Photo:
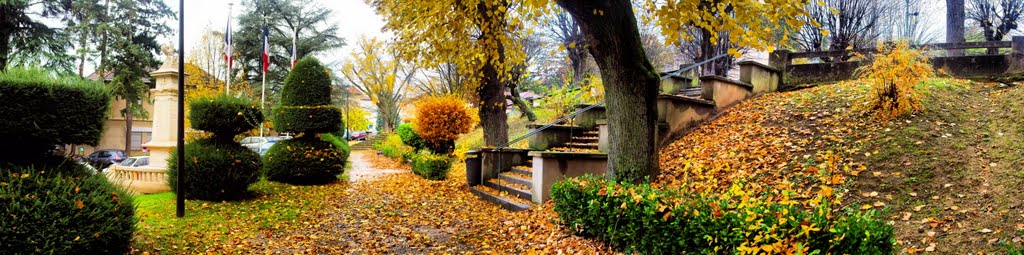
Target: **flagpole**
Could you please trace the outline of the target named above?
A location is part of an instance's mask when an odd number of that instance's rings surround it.
[[[231,40],[232,40],[230,23],[231,23],[232,16],[231,15],[233,3],[229,2],[229,8],[228,23],[227,30],[225,35],[227,38],[227,42],[228,46],[226,47],[228,51],[224,53],[227,54],[226,61],[227,72],[226,85],[226,94],[230,94],[231,78],[231,64],[233,47]]]
[[[261,89],[261,111],[265,113],[265,101],[266,79],[266,74],[268,67],[267,61],[261,61],[264,65],[263,69],[263,73]],[[261,141],[260,150],[262,150],[264,138],[264,122],[260,122],[260,133]],[[268,54],[269,50],[267,47],[268,45],[266,35],[264,34],[263,51],[260,55]],[[264,17],[265,24],[264,31],[266,33],[268,22],[266,17]],[[265,58],[270,56],[261,56],[261,58]]]

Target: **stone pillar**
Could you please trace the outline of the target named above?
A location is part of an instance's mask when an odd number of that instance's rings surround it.
[[[178,73],[177,61],[173,61],[167,60],[159,70],[150,73],[152,78],[156,80],[156,88],[151,90],[151,96],[154,100],[153,105],[154,110],[152,117],[153,121],[152,141],[142,145],[150,149],[150,166],[154,168],[166,169],[168,159],[172,150],[174,150],[177,144],[177,124],[179,120],[177,116],[178,108]]]
[[[1006,73],[1019,73],[1024,72],[1024,36],[1013,36],[1011,42],[1011,52],[1007,56],[1008,68]]]
[[[177,114],[178,82],[177,59],[173,54],[174,50],[172,46],[165,45],[162,49],[166,57],[163,65],[156,71],[150,73],[156,84],[156,88],[150,91],[153,99],[152,126],[152,140],[142,145],[150,151],[149,166],[131,167],[116,165],[112,165],[106,176],[114,183],[127,187],[131,192],[146,194],[163,192],[171,190],[167,182],[167,162],[172,150],[175,150],[177,143],[177,125],[178,121]]]

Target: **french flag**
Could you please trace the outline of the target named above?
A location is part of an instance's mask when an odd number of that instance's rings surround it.
[[[231,29],[231,19],[228,19],[226,30],[225,39],[224,57],[227,64],[229,71],[232,67],[233,53],[233,48],[232,41],[233,33]]]
[[[262,55],[263,71],[265,74],[268,70],[269,64],[269,29],[266,23],[263,29],[263,36]]]

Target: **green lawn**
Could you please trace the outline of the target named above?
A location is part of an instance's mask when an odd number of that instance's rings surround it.
[[[139,220],[133,246],[135,253],[180,254],[200,253],[209,251],[224,252],[240,245],[245,246],[242,240],[250,240],[264,234],[283,231],[289,231],[302,226],[306,219],[301,216],[321,210],[323,202],[335,196],[345,196],[348,185],[346,174],[339,176],[343,181],[327,185],[313,186],[295,186],[262,180],[249,187],[256,195],[252,198],[240,201],[215,202],[194,200],[186,200],[186,216],[180,219],[175,216],[175,194],[170,192],[142,195],[138,195],[133,198],[137,208],[136,215]],[[346,171],[351,168],[351,164],[347,164]]]

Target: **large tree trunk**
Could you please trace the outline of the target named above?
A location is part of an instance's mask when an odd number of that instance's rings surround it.
[[[496,55],[489,55],[481,67],[482,74],[481,85],[477,92],[481,102],[479,113],[480,121],[483,128],[485,146],[501,146],[508,142],[508,129],[504,89],[507,85],[500,79],[498,67],[494,66],[494,63],[506,63],[504,44],[496,41],[500,34],[504,32],[499,29],[505,27],[506,12],[502,10],[491,10],[486,2],[482,1],[478,4],[478,11],[482,13],[479,17],[486,17],[475,22],[484,27],[482,35],[477,43],[493,43],[497,44]]]
[[[594,57],[601,71],[602,79],[606,89],[606,99],[609,128],[609,146],[608,159],[609,177],[621,181],[639,182],[658,173],[658,153],[655,141],[656,129],[656,98],[658,91],[658,74],[647,58],[643,48],[632,6],[629,0],[587,1],[557,0],[558,4],[567,10],[580,24],[588,44],[590,52]]]
[[[946,0],[947,11],[946,18],[946,43],[957,43],[965,41],[964,32],[965,11],[964,8],[964,0]],[[954,50],[948,50],[946,55],[953,56],[960,56],[964,55],[964,49],[956,49]]]

